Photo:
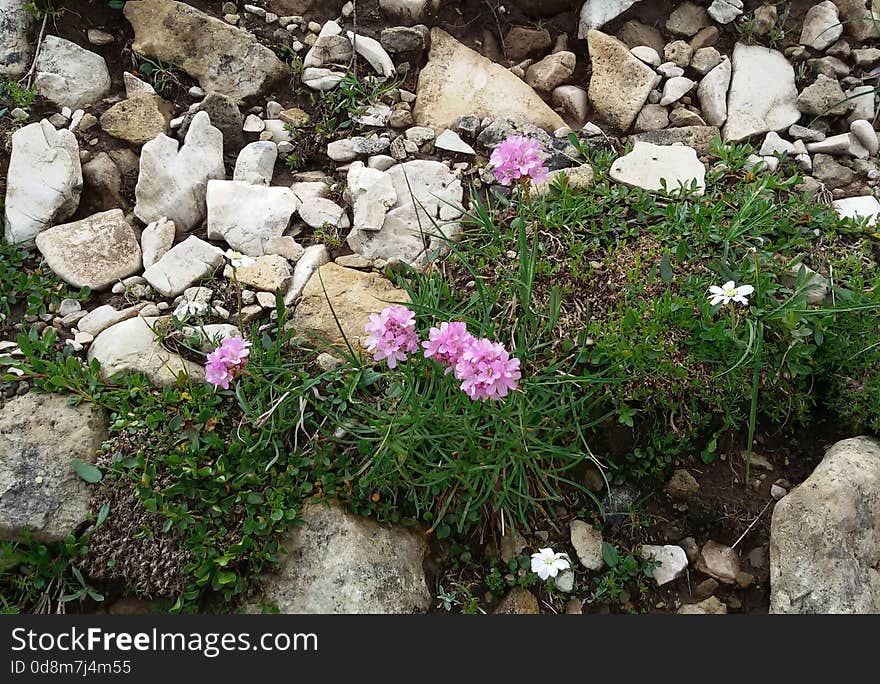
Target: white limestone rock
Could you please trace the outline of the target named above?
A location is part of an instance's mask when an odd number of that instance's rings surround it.
[[[120,208],[93,215],[78,221],[55,226],[39,233],[34,240],[37,247],[54,273],[66,282],[77,288],[86,287],[95,290],[101,290],[127,277],[140,272],[142,265],[141,250],[134,232]]]
[[[144,268],[148,268],[154,264],[172,248],[176,234],[176,229],[174,223],[164,217],[147,225],[142,232],[141,239],[142,260]]]
[[[714,0],[708,9],[708,13],[717,23],[725,25],[730,23],[743,13],[743,4],[742,0]]]
[[[857,138],[859,143],[867,150],[870,156],[876,155],[880,149],[880,143],[876,132],[870,122],[865,120],[854,120],[850,126],[850,132]]]
[[[682,547],[675,545],[643,545],[640,550],[643,558],[660,564],[653,569],[653,577],[659,587],[673,581],[683,574],[689,565],[687,555]]]
[[[534,90],[508,70],[467,47],[439,28],[434,28],[431,33],[431,45],[427,64],[419,73],[417,96],[413,110],[414,121],[419,125],[441,130],[455,127],[461,117],[474,115],[479,117],[506,118],[521,122],[532,123],[546,130],[555,130],[564,125],[563,119],[546,104]],[[631,59],[650,71],[648,67],[629,55]]]
[[[207,187],[207,233],[209,239],[226,241],[233,249],[253,257],[265,254],[265,243],[273,237],[282,237],[299,205],[296,196],[288,187],[270,187],[237,181],[210,180]]]
[[[435,143],[435,148],[459,154],[473,155],[477,154],[471,146],[464,142],[458,134],[451,130],[447,129],[436,138]]]
[[[349,40],[352,44],[356,53],[366,59],[377,73],[387,78],[393,77],[396,73],[394,64],[390,57],[379,41],[365,36],[357,35],[350,31],[346,31]]]
[[[12,151],[8,170],[5,203],[5,240],[10,243],[29,243],[44,229],[73,215],[79,204],[83,183],[78,143],[75,134],[65,129],[56,130],[49,121],[45,120],[22,127],[12,135]]]
[[[585,39],[590,30],[600,28],[633,6],[638,0],[587,0],[581,9],[579,21],[578,38]]]
[[[685,77],[679,76],[667,80],[664,86],[662,97],[659,104],[662,106],[667,106],[677,101],[689,92],[695,87],[696,83],[690,79]]]
[[[824,51],[837,41],[843,33],[844,26],[840,21],[836,5],[830,0],[826,0],[810,8],[805,15],[802,30],[799,41],[801,44],[819,51]]]
[[[613,180],[632,186],[659,192],[665,186],[667,191],[672,192],[683,187],[698,196],[705,192],[705,168],[698,158],[695,149],[682,145],[661,146],[646,142],[637,141],[630,153],[619,158],[612,164],[610,175]]]
[[[305,249],[301,257],[296,263],[289,287],[284,297],[285,305],[291,305],[300,297],[309,280],[320,267],[330,261],[330,256],[326,247],[322,244],[315,244]]]
[[[352,230],[347,241],[353,251],[367,258],[398,259],[415,266],[420,266],[447,251],[448,241],[455,238],[460,231],[459,219],[462,213],[463,188],[460,180],[443,163],[426,160],[415,160],[396,165],[389,170],[398,199],[389,211],[380,231]]]
[[[144,271],[143,277],[155,290],[167,297],[176,297],[196,283],[214,273],[225,262],[224,251],[193,235],[169,249],[159,260]]]
[[[616,128],[624,132],[628,130],[647,100],[651,91],[660,81],[660,77],[650,67],[633,56],[625,44],[613,37],[592,29],[587,36],[589,50],[593,71],[588,90],[589,97],[597,113]]]
[[[347,176],[347,193],[351,199],[354,209],[354,227],[356,231],[378,231],[383,227],[388,210],[396,204],[398,197],[392,177],[389,173],[366,167],[360,162],[355,162],[350,166]]]
[[[732,70],[730,61],[725,57],[722,62],[708,72],[701,81],[697,91],[698,97],[705,122],[709,125],[719,127],[723,125],[727,119],[727,94],[731,79]]]
[[[178,141],[161,134],[144,145],[141,152],[139,177],[135,190],[136,204],[133,212],[143,223],[150,223],[165,217],[173,221],[179,234],[186,233],[201,224],[206,214],[205,200],[208,180],[225,178],[225,168],[223,162],[223,137],[221,132],[211,125],[209,115],[201,110],[193,118],[184,140],[184,144],[179,147]]]
[[[233,180],[251,184],[269,186],[271,183],[278,154],[278,147],[273,141],[258,141],[247,144],[239,153],[234,170]]]
[[[878,215],[880,215],[880,202],[872,195],[853,197],[833,201],[832,205],[839,217],[860,220],[867,218],[869,226],[876,226]]]
[[[69,41],[52,35],[45,35],[36,62],[36,76],[34,84],[39,94],[59,106],[75,109],[98,102],[110,89],[111,85],[110,75],[104,58]]]
[[[794,69],[782,53],[762,46],[737,43],[734,49],[732,63],[732,78],[728,98],[728,117],[723,131],[724,141],[740,141],[753,135],[786,129],[800,119],[801,114],[796,103],[798,94],[795,82]]]
[[[326,224],[341,229],[346,229],[351,225],[344,209],[334,202],[328,199],[316,196],[310,196],[299,207],[300,218],[309,226],[313,228],[319,228]]]
[[[88,360],[98,360],[102,376],[108,379],[119,373],[142,373],[154,386],[170,386],[177,382],[178,376],[182,374],[194,381],[203,381],[205,372],[201,365],[185,359],[165,348],[159,339],[156,329],[168,320],[160,317],[145,317],[137,316],[108,327],[96,337],[89,348]]]

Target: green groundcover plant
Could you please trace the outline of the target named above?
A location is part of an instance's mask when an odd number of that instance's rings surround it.
[[[529,526],[558,515],[556,508],[601,510],[600,497],[587,484],[586,471],[598,471],[607,483],[659,479],[676,457],[713,461],[723,438],[731,436],[748,451],[759,426],[793,434],[809,421],[832,420],[854,431],[877,431],[880,406],[877,235],[866,223],[839,219],[828,206],[804,198],[784,159],[779,174],[755,174],[745,168],[748,146],[717,147],[702,197],[687,188],[651,193],[613,183],[607,178],[612,155],[574,140],[595,174],[592,184],[577,188],[560,178],[538,184],[546,171],[521,140],[505,148],[490,161],[510,195],[473,194],[459,240],[448,243],[449,256],[423,272],[387,273],[409,296],[373,318],[364,333],[370,359],[354,343],[330,349],[341,361],[329,370],[316,362],[323,345],[304,346],[288,324],[280,295],[273,323],[243,331],[247,342],[218,341],[208,357],[175,319],[156,335],[174,350],[206,363],[208,383],[181,377],[176,386],[156,389],[138,375],[103,379],[96,364],[84,364],[58,341],[53,329],[23,331],[16,341],[23,355],[4,359],[38,391],[64,392],[107,409],[111,434],[99,457],[96,503],[87,543],[64,553],[51,594],[95,602],[104,591],[84,589],[90,576],[139,587],[149,596],[169,596],[171,610],[218,608],[248,596],[255,581],[282,558],[284,535],[296,524],[302,500],[311,496],[339,498],[356,512],[403,524],[425,523],[435,537],[460,542],[488,524]],[[3,584],[12,609],[32,609],[47,592],[33,583],[51,563],[37,562],[32,541],[4,544]],[[146,556],[167,544],[180,551],[181,564],[166,577],[144,576],[106,551],[123,528],[139,538]],[[481,345],[460,370],[450,350],[465,332]],[[129,503],[144,519],[122,514]],[[641,577],[650,571],[633,565],[631,575]],[[186,323],[198,327],[199,311]]]

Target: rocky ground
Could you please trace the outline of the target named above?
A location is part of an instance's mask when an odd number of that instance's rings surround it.
[[[795,177],[804,206],[831,205],[830,219],[869,240],[863,268],[876,270],[880,140],[875,129],[880,34],[869,3],[857,0],[650,2],[635,0],[377,0],[258,0],[242,2],[160,0],[37,2],[0,0],[0,74],[3,90],[0,161],[5,243],[27,249],[3,251],[5,279],[26,272],[32,292],[23,297],[9,284],[0,315],[0,492],[0,569],[9,577],[42,578],[34,594],[4,583],[4,608],[48,611],[66,570],[22,555],[22,540],[70,546],[81,592],[68,609],[125,612],[178,608],[200,570],[195,549],[146,507],[144,491],[97,482],[171,415],[133,426],[114,407],[101,411],[100,387],[133,372],[166,397],[204,379],[204,354],[218,337],[277,335],[284,329],[337,349],[361,339],[367,317],[390,301],[410,301],[400,274],[440,270],[474,221],[474,207],[512,198],[486,163],[492,151],[513,132],[539,140],[553,178],[533,193],[553,198],[559,183],[574,192],[598,184],[653,193],[684,186],[688,192],[667,204],[687,207],[723,176],[717,144],[744,155],[738,172],[747,180]],[[608,482],[594,469],[585,475],[591,495],[557,501],[527,526],[489,516],[466,538],[441,538],[436,528],[377,524],[362,506],[309,502],[277,526],[270,555],[254,562],[261,580],[248,589],[236,573],[214,572],[206,582],[214,596],[201,609],[275,609],[285,612],[567,612],[880,612],[880,445],[828,415],[791,436],[762,424],[751,451],[742,429],[714,435],[711,458],[669,459],[659,481]],[[533,582],[527,556],[547,545],[567,550],[575,566],[547,585]],[[820,311],[836,296],[834,271],[808,268],[809,305]],[[330,373],[341,361],[326,352],[309,362]],[[40,351],[68,359],[61,367],[38,366]],[[231,488],[206,461],[191,468]],[[140,487],[163,474],[140,462]],[[178,431],[207,423],[193,411]],[[68,541],[94,526],[90,544]],[[83,362],[96,374],[78,382]],[[230,531],[226,546],[246,543]],[[88,400],[71,407],[70,392]]]

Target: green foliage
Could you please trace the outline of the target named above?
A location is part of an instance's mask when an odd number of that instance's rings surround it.
[[[547,194],[508,200],[472,197],[461,240],[450,244],[451,256],[442,268],[387,274],[407,291],[421,337],[441,321],[464,320],[473,334],[502,341],[524,366],[520,389],[501,402],[472,402],[440,367],[417,353],[395,370],[362,361],[350,347],[346,364],[320,372],[314,359],[321,350],[297,347],[286,330],[283,302],[271,329],[246,331],[253,345],[246,371],[229,392],[181,377],[175,386],[156,389],[139,375],[103,380],[96,364],[86,365],[59,344],[54,328],[20,334],[21,370],[38,391],[67,392],[108,410],[111,433],[95,471],[81,465],[76,472],[106,493],[121,488],[133,493],[145,513],[162,517],[165,532],[178,535],[191,557],[174,610],[189,610],[235,600],[282,556],[284,535],[296,524],[301,501],[310,496],[339,498],[357,512],[397,523],[427,522],[436,538],[451,541],[455,563],[478,574],[495,595],[534,581],[527,556],[479,567],[470,557],[466,535],[488,520],[532,529],[564,510],[598,507],[581,474],[591,460],[617,481],[660,476],[678,455],[715,459],[722,438],[734,432],[752,437],[760,419],[792,431],[821,411],[854,430],[877,430],[880,401],[876,235],[865,224],[842,221],[825,206],[805,202],[792,179],[744,170],[748,146],[718,147],[704,197],[644,192],[609,182],[610,153],[579,146],[595,170],[595,183],[579,190],[558,181]],[[65,295],[63,287],[29,270],[24,252],[0,244],[0,303],[7,312],[24,300],[37,313]],[[49,549],[35,571],[17,572],[18,591],[2,610],[27,609],[40,599],[48,578],[65,577],[64,596],[96,599],[74,573],[84,542],[75,542],[72,551]],[[606,545],[602,553],[609,570],[591,586],[594,602],[632,604],[645,592],[652,565],[621,549]],[[756,288],[748,306],[710,306],[707,289],[729,280]],[[439,601],[447,610],[478,611],[472,585],[461,581],[440,589]],[[173,325],[156,333],[160,341],[199,363],[204,359]],[[828,276],[830,292],[820,303],[810,303],[817,284],[806,265]],[[342,238],[335,227],[323,226],[314,237],[332,246]],[[96,516],[113,524],[112,510]]]
[[[189,583],[174,608],[185,611],[214,595],[227,602],[242,592],[250,580],[279,559],[281,538],[297,518],[299,502],[305,495],[320,493],[319,474],[334,465],[317,459],[310,449],[312,410],[305,410],[322,378],[309,378],[302,359],[290,359],[283,351],[287,336],[254,335],[250,369],[242,378],[236,390],[215,392],[210,385],[183,379],[173,387],[154,389],[146,379],[136,375],[102,381],[96,362],[86,367],[66,350],[55,354],[55,332],[49,327],[44,335],[19,335],[18,344],[26,356],[20,367],[40,391],[69,392],[105,408],[110,414],[110,439],[103,448],[111,465],[100,471],[82,468],[76,470],[87,482],[102,479],[102,487],[133,487],[144,510],[165,517],[167,530],[174,530],[183,537],[194,561],[184,569]]]
[[[21,246],[8,244],[0,241],[0,326],[5,317],[10,315],[14,307],[21,307],[27,315],[43,315],[65,298],[84,300],[89,294],[87,287],[75,292],[58,279],[44,263],[34,267],[28,251]]]
[[[54,4],[54,0],[33,0],[35,1],[24,4],[24,8],[32,13],[38,20],[43,21],[53,18],[61,14],[65,10],[55,8]]]
[[[623,605],[642,598],[646,595],[649,587],[648,581],[653,577],[653,571],[657,563],[647,561],[638,556],[630,553],[622,555],[616,547],[606,542],[602,546],[602,556],[608,570],[595,578],[593,590],[590,601],[594,603],[606,604],[610,603]]]
[[[314,230],[313,238],[316,243],[321,243],[325,245],[330,249],[339,249],[343,243],[341,232],[339,227],[328,223],[324,223],[319,227]]]
[[[0,100],[11,103],[11,105],[25,109],[29,108],[35,101],[37,94],[35,87],[27,88],[16,81],[12,80],[4,80],[0,82]]]
[[[849,316],[862,316],[864,329],[877,321],[878,289],[865,279],[872,260],[866,228],[838,219],[831,209],[805,201],[795,187],[799,179],[747,172],[742,168],[750,150],[746,144],[714,149],[720,161],[708,174],[706,194],[700,198],[668,197],[608,182],[609,155],[580,146],[595,170],[595,184],[576,190],[558,182],[544,197],[534,197],[525,213],[506,201],[473,204],[464,238],[453,249],[450,301],[477,299],[492,319],[534,315],[554,322],[529,343],[527,355],[534,368],[566,367],[577,397],[592,396],[591,412],[578,411],[581,422],[600,421],[609,412],[630,437],[602,422],[596,429],[584,428],[584,442],[610,466],[610,474],[618,481],[661,474],[674,457],[700,451],[706,461],[714,459],[719,434],[754,429],[760,419],[796,428],[810,417],[824,379],[839,372],[816,362],[829,334]],[[749,306],[709,306],[707,288],[729,280],[756,287]],[[806,303],[815,286],[802,262],[836,275],[834,294],[819,306]],[[522,291],[521,221],[525,221],[536,254],[531,292]],[[823,247],[836,241],[861,254],[842,270],[838,253]],[[845,299],[837,290],[859,293]]]
[[[137,67],[143,77],[151,83],[159,94],[168,93],[176,87],[181,87],[181,81],[178,74],[179,68],[172,62],[135,55]]]
[[[64,612],[66,604],[73,602],[80,603],[86,601],[101,602],[105,598],[87,582],[77,565],[87,552],[89,532],[81,536],[69,535],[62,542],[44,543],[28,537],[21,541],[0,541],[0,594],[3,598],[3,613],[21,612],[52,613]]]
[[[360,78],[353,73],[348,73],[340,82],[337,88],[312,94],[312,103],[316,112],[312,117],[316,135],[320,138],[329,140],[340,137],[344,132],[353,130],[356,125],[352,117],[361,112],[364,106],[378,102],[385,94],[401,85],[402,81],[398,80],[387,81],[370,76]]]

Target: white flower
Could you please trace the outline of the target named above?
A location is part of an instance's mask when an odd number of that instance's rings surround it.
[[[173,314],[175,317],[181,320],[191,316],[197,316],[205,314],[208,309],[208,305],[202,301],[194,300],[183,300],[176,308]]]
[[[748,296],[754,292],[754,287],[750,285],[744,285],[737,287],[734,281],[728,281],[722,287],[714,286],[709,287],[710,294],[709,299],[712,306],[719,304],[728,305],[731,301],[748,305]]]
[[[570,566],[570,562],[564,553],[556,553],[550,548],[544,548],[535,553],[531,557],[531,570],[537,574],[543,581],[551,577],[556,577],[560,571],[567,570]]]
[[[255,264],[256,260],[250,257],[232,249],[227,249],[224,255],[229,262],[233,269],[243,268]]]

